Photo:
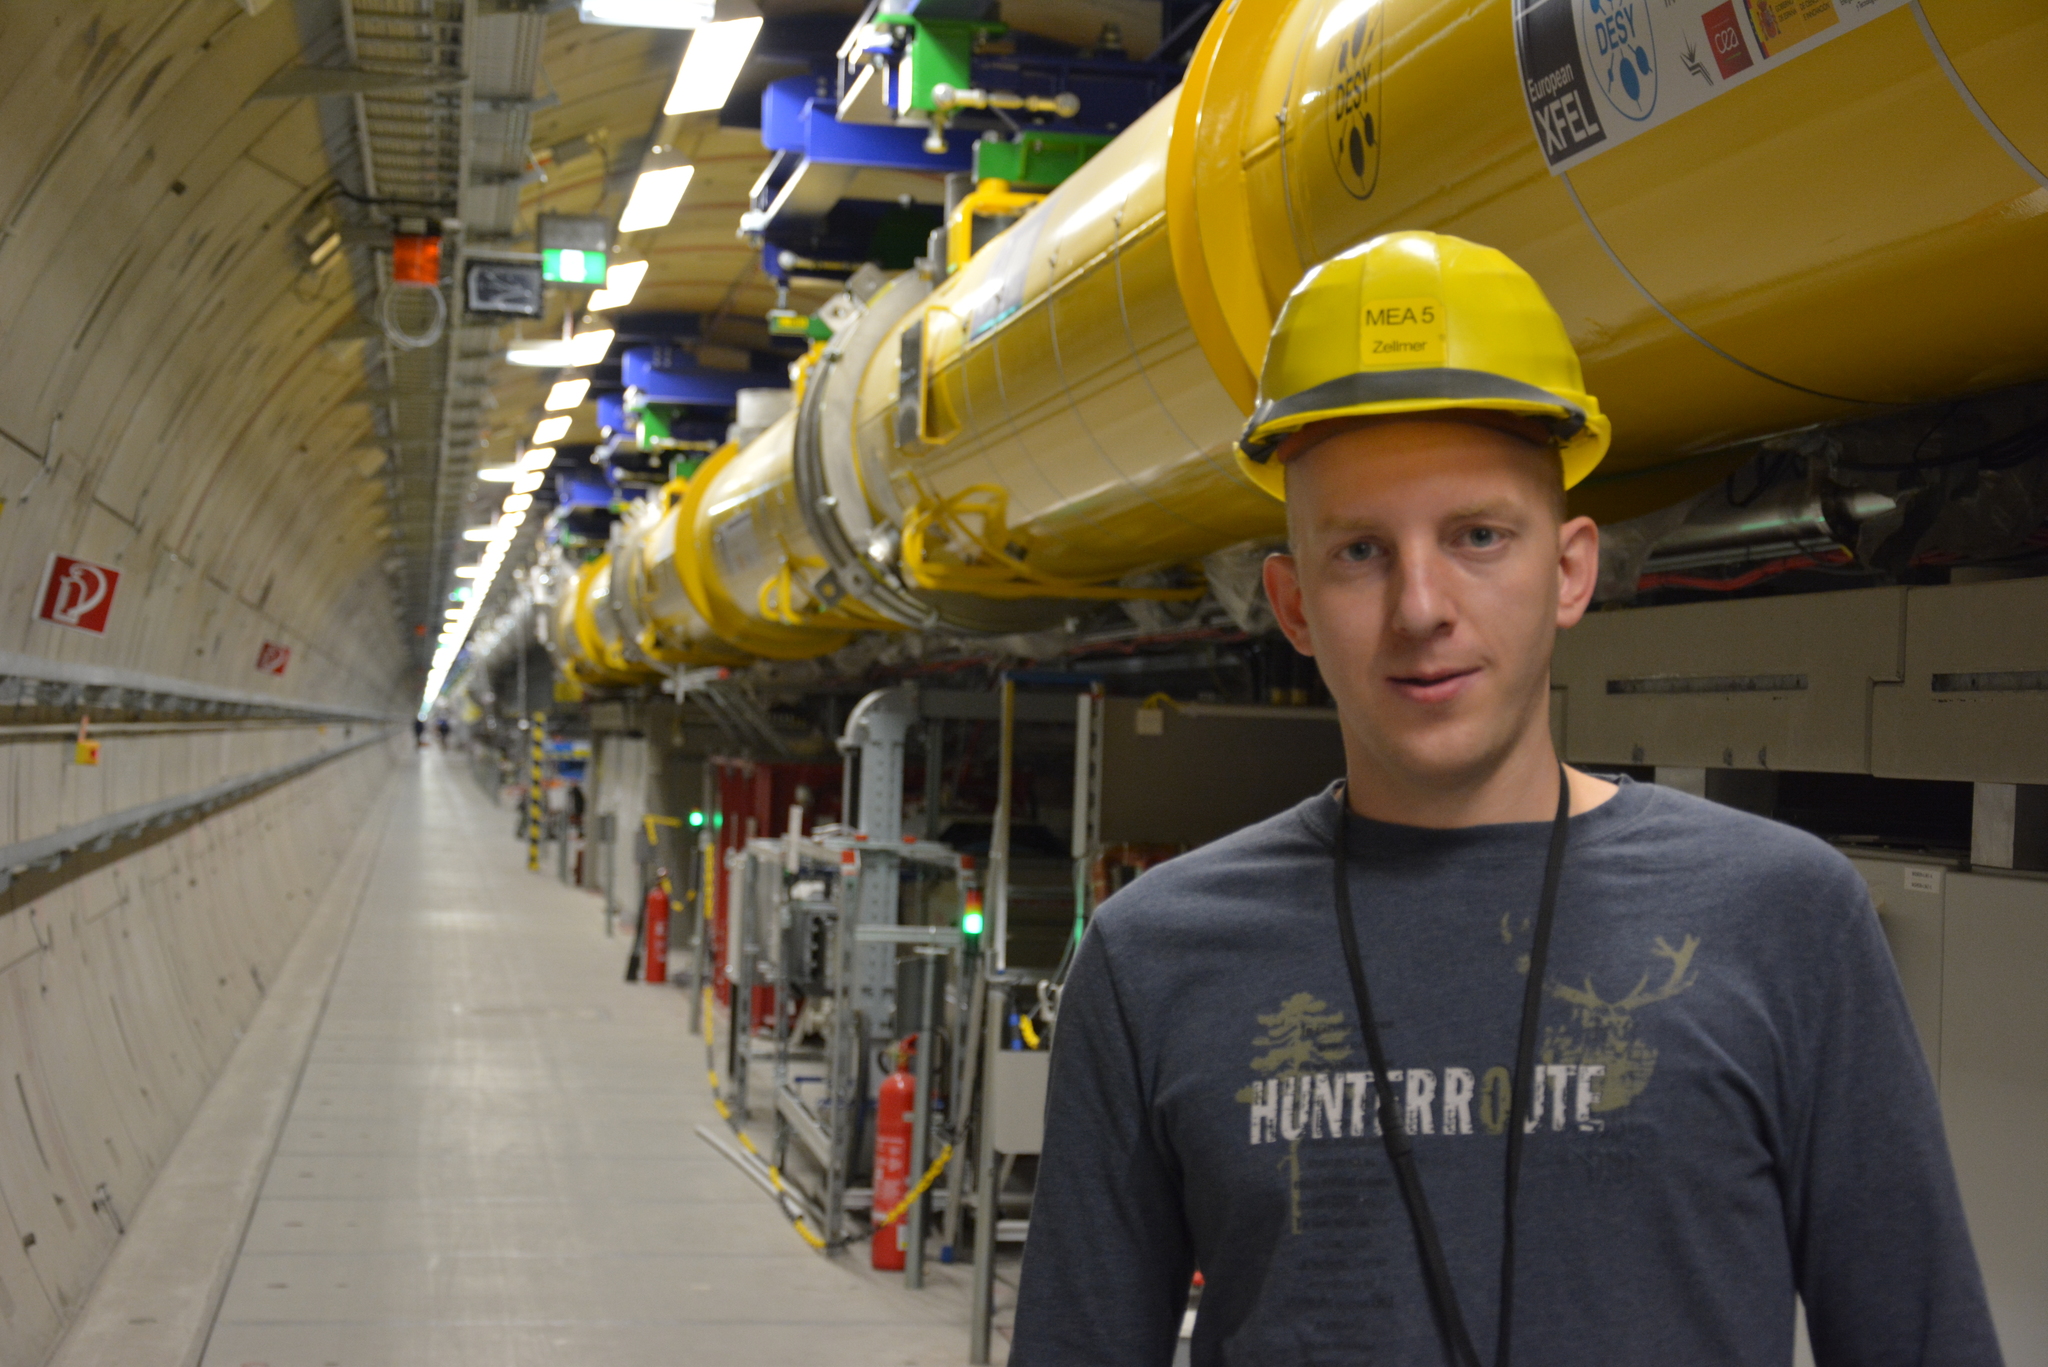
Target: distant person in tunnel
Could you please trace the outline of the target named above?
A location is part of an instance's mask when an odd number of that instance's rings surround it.
[[[1979,1365],[2001,1361],[1927,1069],[1865,885],[1841,854],[1793,829],[1654,785],[1609,781],[1562,765],[1551,734],[1549,669],[1555,637],[1587,611],[1599,568],[1596,524],[1568,513],[1564,492],[1600,463],[1610,434],[1560,320],[1531,278],[1498,251],[1420,231],[1378,238],[1309,272],[1280,310],[1240,450],[1247,475],[1287,502],[1288,550],[1267,561],[1265,589],[1288,640],[1317,661],[1340,714],[1347,779],[1292,810],[1145,873],[1096,912],[1060,1001],[1041,1163],[1020,1288],[1011,1367],[1163,1367],[1173,1360],[1194,1271],[1205,1279],[1190,1345],[1195,1366],[1364,1361],[1410,1364],[1788,1364],[1799,1297],[1819,1363]]]
[[[425,743],[424,738],[426,727],[425,719],[416,717],[412,724],[416,747],[423,747]]]
[[[441,716],[436,719],[434,727],[438,744],[442,749],[446,749],[451,729],[451,724],[446,716]]]

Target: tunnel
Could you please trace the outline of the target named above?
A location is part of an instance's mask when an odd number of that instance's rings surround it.
[[[1502,1277],[1567,1277],[1572,1258],[1544,1258],[1513,1213],[1575,1181],[1632,1192],[1676,1138],[1640,1128],[1672,1061],[1712,1002],[1771,1039],[1772,1082],[1672,1062],[1664,1089],[1724,1085],[1777,1221],[1752,1305],[1773,1361],[1855,1360],[1844,1269],[1892,1244],[1960,1249],[1924,1289],[1926,1358],[2048,1364],[2048,15],[2026,0],[11,0],[0,7],[0,1365],[1075,1361],[1059,1324],[1085,1325],[1111,1361],[1345,1360],[1398,1323],[1451,1362],[1484,1241],[1431,1251],[1453,1135],[1503,1148],[1524,1192],[1485,1241]],[[1716,877],[1666,885],[1582,980],[1518,948],[1500,980],[1548,1032],[1518,1055],[1409,1064],[1362,984],[1385,969],[1333,931],[1300,962],[1313,991],[1249,986],[1286,956],[1262,905],[1238,950],[1211,953],[1204,900],[1285,812],[1335,811],[1424,852],[1445,825],[1507,828],[1494,806],[1439,809],[1390,756],[1382,704],[1291,585],[1317,580],[1302,471],[1343,444],[1455,428],[1547,460],[1598,432],[1546,570],[1579,596],[1543,627],[1516,721],[1559,832],[1597,804],[1666,812],[1675,836],[1732,841]],[[1809,987],[1842,1020],[1861,983],[1921,1125],[1860,1148],[1929,1208],[1893,1240],[1806,1205],[1821,1135],[1856,1099],[1801,1073],[1808,1040],[1839,1039],[1776,985],[1834,889],[1872,953],[1834,952]],[[1112,1092],[1083,1066],[1116,1021],[1129,1034],[1148,1119],[1124,1140],[1180,1185],[1150,1300],[1076,1268],[1140,1221],[1103,1192],[1067,1207]],[[1359,359],[1391,399],[1336,401],[1283,433],[1289,370],[1399,336],[1428,361]],[[1201,1129],[1163,1078],[1172,1060],[1280,1168],[1206,1188]],[[1118,973],[1212,965],[1154,1009],[1100,1009],[1114,947],[1169,926]],[[1738,934],[1770,859],[1807,860],[1783,918]],[[1429,717],[1477,706],[1424,664],[1382,680]],[[1362,1309],[1310,1313],[1315,1239]],[[1303,1189],[1387,1221],[1369,1255]],[[1516,1358],[1581,1312],[1524,1300]],[[1725,875],[1719,924],[1656,921]],[[1371,517],[1348,551],[1406,559]],[[1227,1051],[1186,1044],[1235,1010]]]

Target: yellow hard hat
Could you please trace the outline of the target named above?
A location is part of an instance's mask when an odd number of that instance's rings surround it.
[[[1273,328],[1261,373],[1258,402],[1238,441],[1238,462],[1248,477],[1277,498],[1284,498],[1284,479],[1274,453],[1287,436],[1311,424],[1334,418],[1477,409],[1535,418],[1548,426],[1562,458],[1565,488],[1577,484],[1598,465],[1610,445],[1611,425],[1584,387],[1580,363],[1559,317],[1532,278],[1502,252],[1455,237],[1418,230],[1385,234],[1318,265],[1299,282],[1283,305]]]

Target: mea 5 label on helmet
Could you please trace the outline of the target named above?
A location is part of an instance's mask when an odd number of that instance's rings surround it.
[[[1361,310],[1360,362],[1365,369],[1392,366],[1444,366],[1448,360],[1443,307],[1438,299],[1430,296],[1370,301]]]

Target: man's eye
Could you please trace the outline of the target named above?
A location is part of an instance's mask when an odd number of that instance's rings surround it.
[[[1498,529],[1487,527],[1475,527],[1467,530],[1463,535],[1465,543],[1475,549],[1489,549],[1502,543],[1505,537]]]
[[[1360,541],[1345,546],[1340,552],[1340,557],[1346,560],[1355,562],[1368,560],[1378,554],[1378,548],[1370,541]]]

